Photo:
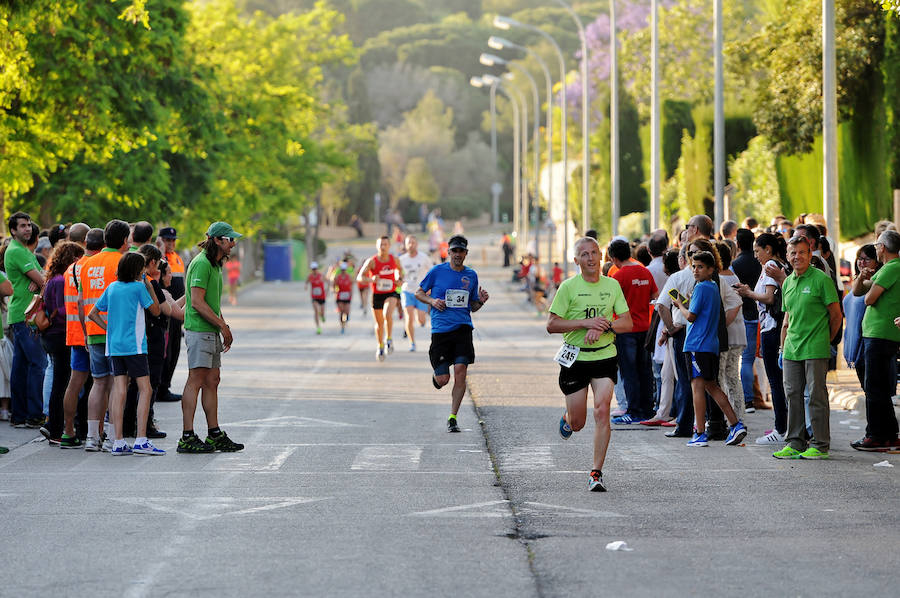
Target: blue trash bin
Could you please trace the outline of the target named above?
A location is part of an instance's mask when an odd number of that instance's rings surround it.
[[[264,281],[290,281],[292,273],[292,248],[290,242],[267,242],[263,244],[264,266]]]

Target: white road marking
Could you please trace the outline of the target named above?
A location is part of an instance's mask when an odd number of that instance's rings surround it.
[[[196,521],[209,520],[228,515],[241,515],[277,509],[326,500],[331,497],[316,498],[308,497],[269,497],[247,498],[221,497],[143,497],[113,498],[118,502],[145,507],[159,511],[183,516]]]
[[[243,471],[247,472],[266,471],[271,472],[278,471],[291,455],[298,450],[298,447],[290,446],[276,450],[273,455],[272,450],[258,449],[251,452],[220,453],[202,469],[209,471]]]
[[[247,420],[222,425],[224,427],[272,427],[276,428],[293,427],[366,427],[361,425],[357,424],[305,417],[293,416],[282,416],[259,419]]]
[[[408,516],[429,517],[498,518],[512,516],[510,500],[496,500],[492,501],[447,507],[424,511],[409,513]],[[625,515],[610,511],[602,511],[569,507],[536,502],[524,502],[518,507],[517,512],[525,515],[541,517],[545,516],[583,518],[589,517],[602,518],[610,518],[625,517]]]
[[[410,471],[417,470],[421,461],[422,447],[418,446],[391,446],[379,445],[365,447],[356,456],[351,466],[351,470],[358,471],[374,470],[379,471]]]
[[[543,470],[552,468],[554,463],[550,445],[539,445],[535,446],[516,447],[501,456],[501,463],[500,467],[501,471]]]

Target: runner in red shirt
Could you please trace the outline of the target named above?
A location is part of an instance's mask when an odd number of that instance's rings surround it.
[[[357,276],[357,281],[371,283],[373,295],[372,302],[377,344],[376,357],[377,361],[384,361],[386,354],[393,353],[392,331],[393,321],[392,316],[399,303],[400,297],[396,289],[398,281],[403,279],[403,270],[398,260],[390,253],[391,241],[389,237],[383,235],[377,243],[378,254],[368,259],[361,268]]]
[[[310,264],[311,272],[306,281],[305,288],[311,289],[310,290],[314,313],[314,320],[316,327],[316,334],[321,334],[322,331],[320,322],[325,323],[324,309],[326,294],[326,282],[324,276],[318,271],[318,263],[314,261]]]
[[[347,262],[343,261],[339,265],[339,269],[333,280],[333,286],[336,300],[337,310],[339,314],[341,327],[341,334],[345,334],[345,328],[350,316],[353,284],[353,280],[348,271],[348,266]]]

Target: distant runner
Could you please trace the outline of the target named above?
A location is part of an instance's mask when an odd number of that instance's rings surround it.
[[[345,260],[339,263],[339,268],[333,279],[333,285],[336,302],[337,310],[339,314],[341,329],[341,334],[345,334],[346,325],[349,320],[351,307],[353,284],[353,280],[348,271],[348,265]]]
[[[470,313],[478,311],[489,298],[489,294],[479,286],[477,272],[463,265],[468,252],[466,238],[457,234],[448,241],[450,261],[433,267],[424,278],[415,293],[416,299],[433,307],[437,311],[432,312],[432,339],[429,355],[433,370],[432,383],[438,390],[450,382],[450,365],[454,367],[454,383],[451,393],[451,411],[447,422],[448,432],[460,432],[457,421],[457,416],[466,388],[467,366],[476,360],[472,338],[473,325]]]
[[[379,254],[367,259],[357,275],[357,281],[371,284],[373,293],[372,302],[377,345],[376,356],[377,361],[384,361],[386,355],[393,352],[392,330],[393,326],[393,311],[397,308],[400,296],[396,291],[397,281],[403,279],[403,271],[399,262],[390,252],[391,241],[389,237],[381,236],[376,245]]]
[[[314,321],[316,328],[316,334],[322,334],[321,324],[325,323],[324,309],[326,297],[326,282],[324,277],[318,269],[318,263],[314,260],[310,265],[311,271],[307,278],[305,288],[309,289],[311,297],[313,309]]]
[[[581,269],[579,274],[562,282],[551,304],[547,328],[548,333],[562,333],[564,342],[555,359],[560,365],[559,386],[566,398],[566,409],[559,423],[559,433],[565,440],[584,427],[587,415],[588,388],[593,391],[594,399],[593,419],[595,423],[593,461],[589,482],[589,491],[606,492],[601,474],[611,434],[610,419],[610,404],[617,379],[617,354],[614,334],[630,332],[633,326],[627,303],[619,283],[613,279],[600,274],[601,250],[596,240],[585,236],[576,242],[574,249],[576,265]]]
[[[403,284],[401,288],[402,294],[402,305],[406,312],[405,328],[410,344],[410,352],[416,351],[414,331],[416,319],[421,327],[425,325],[429,306],[416,298],[415,292],[419,285],[419,282],[433,265],[431,258],[425,254],[418,251],[418,241],[414,235],[408,235],[405,241],[406,252],[399,258],[405,275]]]

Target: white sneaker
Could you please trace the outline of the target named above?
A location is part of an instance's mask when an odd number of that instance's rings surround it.
[[[101,448],[102,452],[112,453],[114,446],[113,441],[107,437],[102,441]],[[130,450],[129,453],[130,455]]]
[[[774,445],[783,444],[785,441],[784,437],[775,430],[773,430],[767,434],[756,439],[754,443],[761,445]]]
[[[385,347],[387,354],[392,354],[394,350],[393,345],[392,339],[387,339],[386,342],[386,347]]]
[[[88,452],[99,452],[101,449],[101,443],[99,439],[95,437],[88,436],[85,440],[84,445],[84,450]]]
[[[410,346],[409,350],[410,352],[414,352],[416,351],[416,347],[415,343],[411,343]]]
[[[0,421],[9,421],[10,418],[10,414],[9,410],[5,409],[0,409]]]

